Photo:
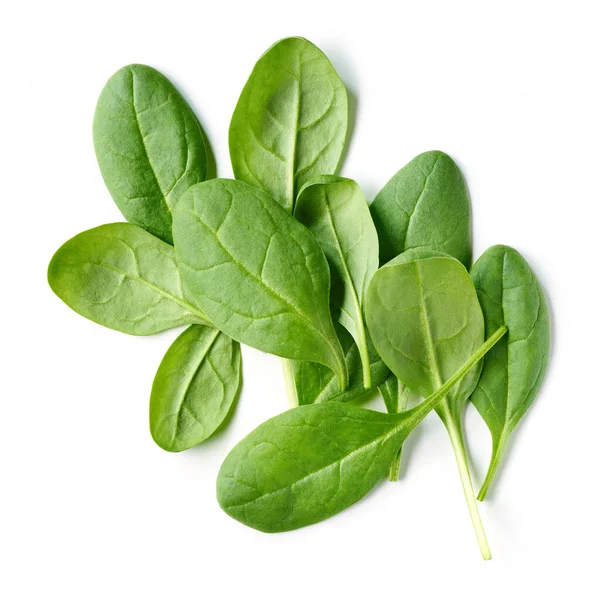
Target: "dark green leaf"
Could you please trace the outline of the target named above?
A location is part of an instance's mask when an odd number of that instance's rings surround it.
[[[122,68],[109,79],[98,100],[93,127],[95,150],[104,180],[115,202],[127,220],[140,226],[167,242],[172,242],[171,226],[173,209],[181,195],[192,185],[205,180],[207,173],[207,156],[204,138],[198,121],[187,103],[167,78],[149,66],[134,64]]]
[[[380,262],[385,263],[408,249],[420,247],[443,252],[461,261],[467,268],[470,264],[471,255],[470,234],[470,209],[467,191],[461,172],[453,160],[447,155],[439,151],[429,151],[418,156],[396,173],[375,198],[371,205],[371,213],[379,236]]]
[[[533,272],[525,260],[516,250],[506,246],[497,245],[490,248],[476,261],[471,273],[484,314],[486,334],[491,334],[498,326],[507,325],[508,333],[486,357],[478,384],[471,399],[490,429],[493,441],[493,452],[489,469],[478,498],[484,498],[497,470],[510,435],[537,395],[547,367],[549,348],[549,317],[545,298],[542,289]]]

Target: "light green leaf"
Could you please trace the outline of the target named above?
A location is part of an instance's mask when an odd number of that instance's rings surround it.
[[[293,37],[279,40],[257,62],[242,92],[232,118],[229,133],[229,147],[234,174],[237,179],[262,189],[291,213],[299,190],[309,180],[322,174],[334,174],[341,159],[345,142],[348,119],[347,95],[343,84],[327,57],[314,45],[305,39]]]
[[[126,223],[115,223],[98,227],[79,234],[60,247],[51,260],[48,271],[48,281],[55,294],[76,312],[97,323],[119,331],[135,335],[148,335],[179,326],[195,323],[211,325],[202,311],[188,301],[184,295],[173,247],[135,225]]]

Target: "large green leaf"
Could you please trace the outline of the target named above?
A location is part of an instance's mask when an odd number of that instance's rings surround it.
[[[207,153],[200,125],[190,107],[168,79],[150,66],[134,64],[120,69],[108,81],[99,98],[94,119],[93,131],[96,154],[104,180],[115,202],[127,220],[139,225],[166,242],[172,242],[171,226],[173,209],[181,195],[192,185],[205,180],[207,176]]]
[[[469,268],[471,257],[470,230],[470,207],[466,186],[459,168],[449,156],[439,151],[429,151],[416,157],[393,176],[371,203],[371,213],[379,235],[380,257],[381,263],[386,263],[408,249],[420,247],[443,252],[457,259]]]
[[[367,337],[363,315],[363,302],[367,287],[379,264],[377,234],[367,204],[358,184],[352,180],[333,176],[323,176],[311,181],[304,186],[298,197],[294,213],[295,217],[311,231],[324,252],[330,265],[332,281],[331,300],[334,313],[341,324],[350,332],[358,347],[361,358],[365,388],[371,388],[371,383]]]
[[[262,189],[270,195],[291,213],[299,190],[310,179],[323,174],[334,174],[341,159],[345,142],[348,118],[347,95],[343,84],[327,57],[314,45],[305,39],[292,37],[281,40],[272,46],[257,62],[242,92],[232,118],[229,133],[229,147],[234,174],[237,179]]]
[[[202,311],[188,301],[184,295],[173,247],[135,225],[127,223],[115,223],[98,227],[79,234],[60,247],[51,260],[48,271],[48,281],[53,291],[70,307],[83,316],[109,328],[135,335],[148,335],[187,324],[197,323],[211,325]]]
[[[541,287],[532,270],[525,260],[516,250],[506,246],[497,245],[490,248],[476,261],[471,273],[484,315],[486,334],[491,334],[498,326],[506,325],[509,333],[486,357],[478,384],[470,398],[488,426],[492,435],[493,449],[489,470],[478,497],[483,500],[497,471],[510,435],[535,398],[542,383],[547,366],[549,349],[549,317],[545,298]]]
[[[334,329],[329,308],[330,277],[328,264],[313,235],[264,192],[239,181],[218,179],[195,185],[179,203],[175,214],[173,231],[180,270],[190,294],[218,328],[236,340],[264,351],[291,359],[312,360],[328,366],[335,372],[342,390],[347,384],[347,372],[342,349]]]
[[[223,422],[235,401],[241,382],[241,357],[239,344],[217,330],[203,326],[193,325],[186,329],[176,340],[166,353],[159,367],[153,383],[150,404],[150,426],[152,435],[157,444],[165,450],[176,452],[184,450],[202,442],[213,434]]]
[[[343,403],[313,404],[292,409],[263,423],[238,444],[225,459],[217,478],[217,497],[222,508],[232,517],[249,526],[265,532],[277,532],[291,530],[318,522],[345,509],[366,495],[381,479],[390,466],[405,438],[483,356],[498,339],[493,337],[475,351],[436,393],[412,410],[397,414],[387,414],[354,407]]]

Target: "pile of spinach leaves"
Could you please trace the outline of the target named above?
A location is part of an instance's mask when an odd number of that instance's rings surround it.
[[[203,129],[188,104],[168,79],[148,66],[130,64],[108,80],[98,100],[93,129],[95,150],[105,184],[127,222],[107,224],[79,234],[60,247],[49,264],[48,279],[52,290],[73,310],[102,325],[129,334],[148,335],[179,326],[188,326],[169,348],[157,371],[150,398],[150,431],[158,446],[175,453],[201,443],[223,425],[241,390],[241,343],[281,357],[291,409],[259,426],[231,451],[218,474],[217,496],[222,509],[242,523],[268,533],[295,529],[331,517],[363,497],[386,475],[398,481],[403,440],[434,409],[447,430],[482,556],[491,557],[473,490],[462,428],[463,411],[471,400],[492,434],[492,459],[478,498],[483,500],[496,474],[510,435],[538,393],[547,366],[550,322],[542,288],[524,258],[509,246],[491,246],[471,268],[470,204],[465,183],[457,164],[440,150],[420,154],[395,174],[369,205],[356,181],[336,175],[347,144],[348,102],[345,87],[328,58],[313,44],[303,38],[286,38],[276,43],[259,59],[242,91],[229,128],[229,148],[235,180],[215,178],[216,168]],[[370,410],[351,404],[378,389],[388,413]],[[426,400],[409,409],[409,402],[420,395]]]

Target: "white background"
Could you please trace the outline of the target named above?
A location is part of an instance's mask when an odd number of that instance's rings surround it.
[[[598,281],[600,147],[599,26],[597,2],[367,1],[133,2],[19,2],[2,8],[0,122],[2,261],[2,357],[0,429],[0,594],[7,597],[238,595],[598,595],[598,427],[600,423]],[[401,483],[383,483],[356,506],[319,525],[286,534],[266,535],[242,526],[220,511],[215,498],[215,476],[227,451],[258,423],[284,410],[287,404],[278,359],[244,347],[244,389],[230,427],[198,448],[172,455],[154,445],[148,430],[148,396],[156,368],[177,331],[142,339],[107,330],[76,315],[52,294],[45,281],[47,263],[58,246],[79,231],[122,218],[105,189],[94,156],[91,125],[96,99],[109,75],[132,61],[150,64],[169,76],[197,112],[214,148],[220,176],[232,176],[227,147],[228,121],[254,61],[276,40],[290,35],[304,35],[325,50],[353,96],[356,114],[351,147],[341,173],[359,181],[369,200],[399,168],[423,150],[446,150],[463,169],[471,193],[475,258],[492,243],[511,244],[523,253],[537,272],[550,302],[553,335],[550,368],[539,398],[517,431],[497,485],[481,509],[494,560],[481,561],[444,429],[434,414],[408,439]],[[490,450],[488,433],[471,406],[465,416],[476,485],[482,480]]]

